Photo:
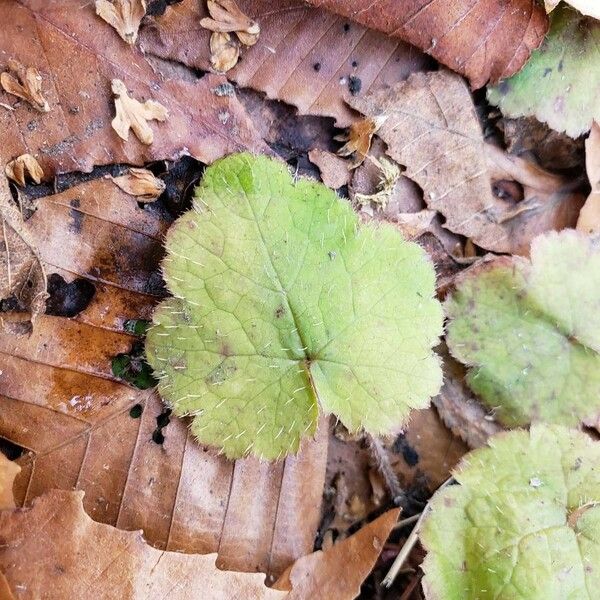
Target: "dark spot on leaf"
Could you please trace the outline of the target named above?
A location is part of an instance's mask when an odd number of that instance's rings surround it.
[[[49,296],[46,301],[46,313],[53,316],[70,317],[74,317],[88,307],[95,293],[95,286],[88,279],[78,278],[68,284],[61,275],[54,273],[48,277],[47,289]]]
[[[232,351],[230,345],[224,342],[221,346],[220,350],[220,354],[226,357],[228,357],[232,355]]]
[[[348,32],[350,29],[350,25],[349,23],[345,23],[343,27],[344,32]]]
[[[552,73],[553,69],[551,68],[545,68],[543,73],[543,77],[546,77]]]
[[[511,84],[506,80],[502,81],[498,84],[498,89],[500,93],[500,94],[505,95],[509,93],[511,89]]]
[[[165,410],[156,417],[157,427],[161,429],[167,426],[170,422],[170,415],[172,414],[172,410],[170,408],[166,408]]]
[[[315,72],[319,72],[320,71],[322,66],[320,62],[317,62],[313,64],[313,68]]]
[[[140,417],[142,415],[143,411],[143,407],[140,403],[136,404],[130,409],[129,413],[130,417],[136,419]]]
[[[392,448],[394,452],[403,456],[403,458],[408,466],[413,467],[417,465],[419,461],[419,455],[415,449],[409,444],[404,434],[399,434],[394,443]]]
[[[283,317],[285,313],[285,308],[282,306],[284,305],[279,305],[277,309],[275,311],[275,316],[278,320],[279,319]]]
[[[357,68],[358,66],[358,61],[354,60],[353,60],[351,64],[353,68]]]
[[[557,68],[558,72],[562,72],[563,71],[564,63],[562,59],[561,59],[558,64]]]
[[[157,444],[161,445],[163,444],[165,440],[165,436],[164,435],[160,429],[157,429],[153,431],[152,436],[152,440]]]
[[[349,91],[353,96],[359,94],[361,90],[362,86],[362,81],[358,76],[350,75],[348,82],[348,87]]]
[[[82,225],[84,218],[84,214],[78,210],[80,206],[80,200],[77,198],[73,198],[69,203],[71,207],[69,214],[71,218],[71,222],[69,224],[69,230],[75,233],[79,234],[81,231]]]

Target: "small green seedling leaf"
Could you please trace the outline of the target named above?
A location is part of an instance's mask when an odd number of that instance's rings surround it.
[[[468,384],[487,406],[495,410],[497,420],[508,426],[524,425],[537,420],[576,426],[582,421],[596,421],[600,411],[600,242],[571,230],[543,235],[535,239],[531,249],[531,262],[517,257],[500,257],[468,271],[460,278],[454,293],[445,306],[449,320],[447,342],[453,356],[470,367],[467,377]]]
[[[195,193],[194,208],[178,219],[168,232],[163,270],[167,285],[174,297],[160,303],[147,336],[147,357],[159,380],[159,392],[177,416],[193,415],[192,431],[200,442],[221,447],[229,458],[251,454],[271,460],[297,450],[302,437],[315,433],[319,408],[334,414],[352,431],[362,428],[374,433],[385,432],[407,420],[411,408],[423,408],[442,383],[439,361],[432,350],[442,330],[442,310],[435,297],[435,273],[421,247],[405,241],[390,225],[360,225],[350,205],[320,183],[308,180],[294,181],[285,164],[269,158],[240,154],[227,157],[209,167]]]
[[[430,504],[431,512],[423,525],[421,541],[428,553],[423,564],[425,597],[431,600],[492,600],[498,598],[516,600],[596,599],[600,584],[600,445],[585,434],[558,426],[539,425],[532,426],[530,432],[519,430],[494,436],[489,443],[490,447],[475,450],[464,457],[454,476],[460,485],[447,487],[436,494]]]
[[[539,50],[533,52],[530,59],[521,71],[488,91],[488,100],[499,107],[504,115],[512,117],[533,116],[558,131],[565,132],[572,137],[577,137],[589,130],[594,120],[600,121],[600,104],[598,100],[600,91],[600,21],[582,15],[564,4],[552,12],[551,27],[546,39]]]

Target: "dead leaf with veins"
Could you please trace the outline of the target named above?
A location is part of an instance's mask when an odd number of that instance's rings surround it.
[[[152,144],[154,137],[153,131],[147,123],[151,120],[157,120],[163,122],[168,118],[168,111],[164,106],[153,100],[148,100],[142,103],[130,96],[124,83],[118,79],[112,79],[111,88],[114,95],[116,115],[111,124],[113,128],[122,139],[126,141],[129,139],[129,130],[132,129],[137,138],[144,144],[148,145]]]
[[[128,194],[136,197],[140,202],[150,202],[154,201],[165,191],[166,187],[164,181],[155,176],[150,170],[142,168],[130,168],[125,175],[110,178],[119,188]]]
[[[146,13],[146,4],[145,0],[96,0],[95,3],[96,14],[114,28],[122,39],[126,42],[131,45],[135,44],[138,34],[141,21]]]
[[[44,176],[43,170],[36,158],[32,155],[28,153],[21,155],[7,163],[5,169],[5,173],[8,178],[16,182],[19,186],[24,187],[26,183],[26,177],[28,176],[37,184],[39,184]]]
[[[0,74],[0,84],[5,91],[24,100],[41,112],[49,112],[50,108],[48,102],[44,97],[42,91],[42,77],[37,69],[33,67],[26,67],[17,60],[12,58],[8,62],[8,70]]]
[[[594,122],[589,136],[585,143],[586,153],[586,166],[588,177],[591,187],[591,192],[581,210],[577,223],[576,228],[586,234],[600,234],[600,125]]]
[[[380,115],[374,115],[353,123],[348,129],[346,133],[334,137],[334,139],[338,141],[346,142],[344,146],[338,150],[337,155],[344,157],[353,156],[351,167],[352,169],[356,168],[364,162],[369,152],[373,136],[385,122],[387,117]]]

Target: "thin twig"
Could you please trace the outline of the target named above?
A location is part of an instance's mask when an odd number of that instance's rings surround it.
[[[368,449],[370,453],[373,465],[380,473],[387,487],[393,502],[395,503],[402,497],[403,492],[396,474],[393,469],[388,455],[380,439],[370,434],[365,434]]]
[[[397,530],[413,523],[419,519],[422,513],[418,513],[414,515],[413,516],[402,519],[395,524],[393,528],[393,530]]]
[[[382,583],[383,586],[389,588],[393,583],[404,563],[410,554],[415,545],[418,540],[419,534],[424,520],[431,510],[430,504],[432,499],[430,499],[423,510],[410,534],[393,563]],[[436,493],[444,488],[454,482],[454,478],[450,476],[438,489]]]

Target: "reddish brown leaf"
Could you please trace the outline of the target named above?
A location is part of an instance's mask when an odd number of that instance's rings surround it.
[[[84,511],[81,492],[54,490],[37,499],[31,508],[25,510],[5,511],[0,514],[0,526],[3,542],[0,548],[0,567],[11,590],[21,599],[63,600],[67,598],[96,598],[104,600],[143,600],[162,597],[184,600],[195,598],[210,600],[221,600],[225,598],[242,598],[252,600],[274,600],[284,597],[284,593],[265,587],[263,575],[219,570],[215,564],[216,554],[192,555],[158,550],[146,544],[140,531],[127,532],[92,521]]]
[[[22,468],[15,489],[18,504],[28,504],[32,499],[53,488],[85,490],[84,509],[95,520],[126,529],[142,529],[149,542],[160,549],[196,553],[219,552],[218,567],[278,574],[298,557],[311,551],[319,520],[327,450],[327,428],[322,426],[317,441],[306,444],[298,456],[273,464],[249,460],[229,462],[210,449],[200,447],[188,432],[186,421],[174,418],[161,430],[165,443],[157,443],[153,434],[164,407],[152,390],[137,390],[117,380],[111,370],[112,356],[129,351],[136,338],[122,331],[126,319],[148,318],[161,289],[157,267],[162,253],[161,238],[168,224],[156,210],[144,210],[108,179],[97,179],[38,201],[37,210],[24,226],[39,249],[49,273],[58,274],[68,282],[84,278],[96,287],[90,304],[73,319],[47,315],[38,319],[29,338],[0,333],[0,358],[3,373],[0,383],[0,435],[30,451],[18,461]]]
[[[424,68],[428,62],[427,57],[413,47],[356,24],[349,24],[346,19],[326,11],[312,8],[299,0],[281,0],[274,4],[272,0],[240,0],[238,4],[241,10],[260,25],[260,40],[252,48],[244,49],[241,62],[227,74],[242,87],[249,87],[266,93],[267,97],[281,100],[298,107],[300,113],[335,117],[339,127],[347,127],[354,119],[353,113],[344,103],[344,99],[356,93],[393,83],[406,78],[411,72]],[[169,7],[166,13],[140,30],[140,44],[146,52],[177,61],[192,67],[205,70],[210,69],[209,32],[200,26],[201,19],[208,16],[205,3],[194,0],[185,0]]]
[[[0,20],[2,24],[2,49],[7,55],[16,57],[23,63],[37,68],[42,77],[44,93],[50,107],[50,113],[40,114],[23,101],[14,111],[0,110],[0,129],[3,133],[0,161],[5,163],[16,156],[27,153],[36,155],[47,177],[57,172],[88,171],[95,165],[119,162],[138,164],[155,159],[173,158],[188,153],[205,162],[210,162],[226,154],[243,149],[258,151],[266,149],[236,98],[215,96],[210,90],[226,80],[211,74],[194,83],[166,78],[152,68],[139,50],[124,44],[115,30],[96,16],[93,3],[86,0],[20,0],[0,3]],[[134,99],[157,101],[169,111],[167,123],[149,125],[155,133],[152,146],[145,146],[132,136],[127,142],[120,139],[110,125],[115,114],[111,90],[112,79],[122,80]],[[11,102],[12,97],[7,95],[4,101]]]
[[[548,21],[544,8],[535,0],[456,0],[452,2],[428,0],[306,0],[312,5],[325,8],[361,24],[389,35],[397,36],[421,49],[452,69],[466,76],[474,88],[482,87],[489,79],[493,82],[508,77],[516,72],[524,65],[532,51],[540,45],[548,28]]]

